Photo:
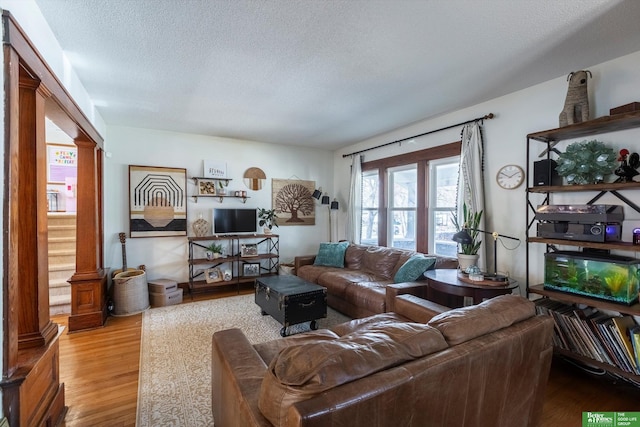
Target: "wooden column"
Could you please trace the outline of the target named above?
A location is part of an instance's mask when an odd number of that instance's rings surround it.
[[[76,216],[77,230],[82,230],[82,235],[76,239],[76,273],[68,280],[72,288],[71,315],[69,319],[69,332],[95,328],[103,326],[107,316],[107,277],[102,266],[101,231],[102,222],[100,212],[102,205],[100,198],[102,181],[99,175],[101,168],[101,152],[95,143],[81,139],[76,139],[75,143],[78,148],[77,189],[77,212]]]
[[[20,266],[15,279],[19,284],[17,288],[21,309],[19,317],[18,340],[19,349],[44,346],[57,334],[57,326],[49,319],[48,258],[46,189],[46,163],[44,99],[48,94],[40,85],[23,71],[20,76],[19,93],[19,116],[18,161],[20,166],[17,172],[19,225],[17,231],[20,244],[16,255]]]

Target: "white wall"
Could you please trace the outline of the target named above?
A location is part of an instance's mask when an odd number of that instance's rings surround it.
[[[121,268],[122,261],[121,246],[118,237],[118,232],[128,232],[128,165],[138,165],[187,168],[187,177],[202,176],[202,163],[204,159],[218,160],[227,162],[228,177],[232,179],[228,188],[232,190],[247,190],[249,198],[244,205],[239,199],[226,198],[222,204],[215,198],[199,198],[197,204],[192,197],[187,198],[188,234],[192,236],[191,224],[202,212],[205,219],[211,221],[213,208],[271,208],[271,179],[298,179],[315,181],[317,186],[332,188],[334,184],[332,174],[332,153],[325,150],[303,148],[256,142],[126,127],[108,127],[108,156],[104,159],[105,171],[104,187],[105,205],[105,267]],[[169,278],[182,282],[188,280],[188,247],[186,237],[159,237],[126,239],[127,267],[145,265],[150,279]],[[317,205],[315,226],[281,226],[272,230],[280,236],[280,262],[291,262],[294,256],[315,253],[320,242],[328,239],[328,211]],[[246,169],[259,166],[266,174],[267,179],[263,188],[257,191],[250,190],[244,184],[242,177]],[[194,194],[196,187],[192,180],[188,179],[187,194]]]
[[[426,120],[362,142],[338,151],[334,155],[336,193],[345,201],[348,194],[350,158],[342,158],[344,154],[422,133],[492,113],[496,115],[495,119],[484,121],[486,218],[487,229],[524,240],[516,250],[510,250],[498,245],[498,271],[507,271],[524,286],[525,270],[525,230],[526,196],[524,185],[515,190],[504,190],[497,186],[495,176],[499,168],[506,164],[518,164],[526,170],[526,134],[558,127],[558,117],[563,106],[567,88],[566,74],[553,80],[430,120]],[[588,66],[594,77],[589,83],[591,118],[609,115],[609,109],[640,100],[640,51],[605,63]],[[460,140],[460,127],[419,138],[415,144],[394,145],[365,153],[365,161],[386,157]],[[640,150],[640,129],[578,139],[578,141],[596,139],[604,142],[616,149],[629,148],[632,152]],[[533,277],[532,284],[542,281],[542,245],[532,245],[531,249],[539,255],[532,258],[531,270]],[[640,215],[631,209],[625,208],[625,218],[629,220],[623,226],[623,239],[630,242],[632,228],[640,225]],[[595,194],[581,194],[570,197],[559,197],[554,199],[554,203],[584,203]],[[535,160],[544,145],[537,142],[530,159]],[[618,199],[607,196],[598,203],[622,204]],[[640,201],[638,191],[627,193],[632,200]],[[344,236],[345,216],[341,215],[339,228]],[[505,245],[512,249],[514,242],[506,240]],[[487,249],[492,260],[492,243]],[[627,257],[638,255],[626,252]]]

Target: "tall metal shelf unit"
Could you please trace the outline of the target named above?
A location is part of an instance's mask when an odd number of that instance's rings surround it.
[[[200,237],[188,237],[189,249],[189,288],[191,292],[204,292],[213,290],[221,286],[236,285],[239,290],[239,285],[245,283],[252,283],[258,277],[278,274],[279,264],[279,236],[275,234],[235,234],[231,235],[219,235]],[[207,246],[213,242],[227,242],[227,255],[219,258],[209,259],[204,256]],[[205,276],[207,269],[220,268],[221,271],[226,270],[230,271],[232,276],[229,280],[222,280],[215,282],[207,283]],[[244,264],[259,264],[257,274],[251,275],[245,275]],[[243,256],[242,245],[255,245],[255,253]]]
[[[550,204],[554,193],[578,193],[593,194],[586,204],[596,203],[601,197],[608,193],[616,197],[630,208],[640,213],[640,207],[625,194],[630,190],[635,191],[640,190],[640,182],[629,183],[608,183],[584,185],[538,186],[527,188],[526,229],[527,242],[526,249],[526,292],[536,294],[567,304],[581,304],[603,310],[607,310],[640,317],[640,304],[629,306],[581,296],[544,289],[543,284],[530,284],[530,257],[532,250],[531,245],[544,244],[546,252],[553,250],[558,246],[566,246],[636,252],[640,251],[640,246],[636,246],[629,242],[594,242],[554,239],[535,237],[535,213],[536,209],[531,200],[532,194],[542,194],[540,204],[545,205]],[[584,137],[636,128],[640,128],[640,112],[631,112],[604,117],[581,123],[534,133],[527,135],[527,163],[526,167],[527,177],[532,176],[531,169],[533,159],[530,158],[533,144],[545,144],[547,158],[549,158],[555,144],[559,141]],[[640,383],[640,377],[611,365],[594,360],[566,350],[556,348],[556,352],[632,380]]]

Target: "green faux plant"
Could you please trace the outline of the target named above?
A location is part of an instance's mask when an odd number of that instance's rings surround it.
[[[206,249],[211,252],[214,253],[222,254],[222,252],[223,248],[221,244],[213,243],[211,243]]]
[[[557,160],[557,165],[556,170],[560,176],[564,177],[568,184],[576,184],[580,185],[604,182],[605,176],[612,174],[617,165],[617,156],[615,150],[605,146],[602,142],[595,140],[571,143],[568,147],[567,145],[566,151],[560,154]]]
[[[258,208],[259,227],[267,227],[270,231],[274,226],[278,227],[277,221],[278,217],[277,217],[275,209],[268,209]]]
[[[482,242],[479,238],[480,233],[478,230],[483,211],[475,212],[469,208],[464,202],[463,205],[463,222],[460,223],[456,212],[452,212],[452,221],[458,233],[464,228],[466,228],[468,233],[472,239],[472,243],[466,244],[460,244],[461,254],[470,255],[476,255],[478,252]]]

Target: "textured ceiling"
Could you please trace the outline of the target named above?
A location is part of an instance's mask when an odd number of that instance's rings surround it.
[[[129,126],[334,149],[425,119],[485,101],[640,49],[640,1],[583,0],[579,1],[553,0],[265,0],[35,0],[107,125]]]

